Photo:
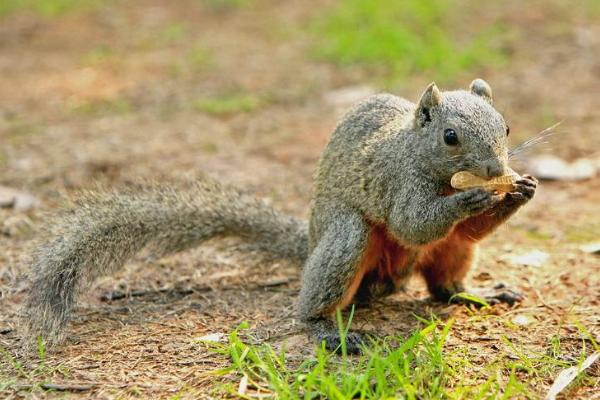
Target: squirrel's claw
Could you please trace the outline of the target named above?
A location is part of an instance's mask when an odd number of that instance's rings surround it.
[[[524,175],[523,177],[515,182],[515,189],[511,192],[506,193],[506,199],[509,204],[515,204],[520,205],[525,203],[530,200],[534,197],[537,186],[537,179],[529,175]]]
[[[482,188],[478,188],[456,194],[459,206],[469,215],[476,215],[490,208],[500,200],[501,196],[494,195],[490,192]]]
[[[528,174],[524,174],[521,180],[526,180],[531,181],[534,183],[534,187],[539,182],[537,178],[533,177],[533,176]]]
[[[464,293],[476,295],[476,297],[484,299],[489,305],[494,305],[504,303],[512,306],[523,301],[526,298],[520,293],[508,288],[503,284],[498,284],[490,289],[472,289]],[[480,308],[483,304],[475,299],[471,299],[467,296],[453,296],[450,300],[450,302],[455,304],[472,305]]]

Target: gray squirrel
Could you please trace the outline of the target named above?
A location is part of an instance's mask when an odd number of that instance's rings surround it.
[[[260,249],[303,266],[302,283],[298,304],[299,317],[313,337],[331,350],[340,348],[339,330],[330,316],[352,304],[365,304],[396,292],[413,272],[423,275],[433,299],[441,301],[466,301],[454,295],[465,291],[462,281],[475,259],[479,240],[499,226],[534,195],[537,181],[529,175],[521,176],[510,193],[500,194],[479,188],[456,192],[449,185],[452,175],[459,171],[469,171],[481,177],[501,176],[508,171],[508,126],[493,106],[491,89],[485,81],[476,78],[467,90],[441,92],[434,83],[428,85],[417,105],[391,94],[374,95],[354,106],[337,126],[319,162],[308,224],[274,210],[261,200],[215,181],[203,179],[184,191],[161,185],[120,192],[88,194],[73,211],[54,223],[55,236],[35,250],[31,271],[31,287],[24,305],[24,326],[29,337],[42,336],[50,345],[61,342],[78,293],[97,277],[112,273],[144,247],[162,255],[190,248],[216,236],[232,235],[244,238]],[[522,296],[504,287],[486,296],[487,301],[512,303],[522,300]],[[347,352],[358,353],[364,338],[359,332],[349,331],[347,338]]]

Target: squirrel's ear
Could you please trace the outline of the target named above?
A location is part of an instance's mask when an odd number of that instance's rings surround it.
[[[442,100],[442,95],[440,91],[433,81],[426,89],[420,98],[416,112],[416,116],[421,126],[424,126],[426,122],[431,121],[431,109],[436,106],[440,104]]]
[[[487,82],[479,78],[472,81],[470,85],[470,92],[475,95],[479,96],[491,104],[493,103],[492,94],[492,90],[490,86]]]

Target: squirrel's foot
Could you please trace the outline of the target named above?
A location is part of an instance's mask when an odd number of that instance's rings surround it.
[[[319,344],[324,342],[325,348],[329,351],[335,351],[340,354],[342,353],[342,347],[341,345],[342,341],[339,332],[335,331],[331,331],[325,332],[316,335],[316,339]],[[361,333],[353,331],[349,331],[345,338],[346,352],[349,354],[361,354],[361,345],[365,343],[365,339]]]
[[[524,300],[524,296],[520,293],[506,287],[503,283],[499,283],[492,288],[482,288],[465,290],[461,284],[455,284],[450,288],[434,288],[431,292],[435,300],[454,304],[473,305],[476,307],[482,307],[486,304],[493,305],[503,303],[507,304],[511,306]],[[485,303],[481,301],[483,299]]]
[[[307,324],[309,334],[316,340],[319,346],[324,343],[326,350],[331,351],[335,351],[340,355],[342,352],[342,339],[338,328],[334,322],[327,318],[315,318],[303,321]],[[351,330],[346,333],[345,340],[346,353],[351,354],[359,354],[361,351],[360,347],[365,341],[365,336],[360,332]]]
[[[524,295],[518,292],[508,288],[502,283],[500,283],[491,288],[470,289],[469,291],[463,292],[467,296],[462,296],[458,293],[449,299],[449,303],[471,305],[472,304],[477,307],[480,307],[484,305],[477,299],[483,299],[487,304],[492,305],[503,303],[507,304],[511,306],[524,300]],[[469,295],[473,296],[471,299]]]
[[[372,305],[373,302],[384,298],[396,292],[398,289],[392,280],[377,280],[368,277],[364,278],[355,295],[353,301],[353,305],[357,308],[366,308]]]

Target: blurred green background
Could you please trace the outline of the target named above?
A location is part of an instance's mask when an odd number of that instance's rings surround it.
[[[320,1],[230,0],[133,0],[4,0],[0,2],[1,94],[3,100],[0,128],[4,146],[0,149],[0,165],[5,166],[2,180],[34,183],[38,171],[45,176],[43,183],[66,179],[75,186],[88,183],[87,175],[100,179],[119,178],[94,167],[82,177],[73,171],[79,164],[132,166],[139,175],[175,175],[200,165],[187,159],[257,152],[310,169],[340,114],[353,103],[374,92],[387,91],[415,100],[428,82],[435,81],[444,89],[465,88],[474,77],[483,77],[493,85],[498,109],[505,114],[512,128],[514,144],[561,120],[566,134],[553,139],[552,151],[568,159],[589,155],[599,146],[597,107],[600,1],[586,0],[574,2],[564,0],[484,2],[469,0],[396,1],[324,0]],[[169,167],[158,169],[154,160],[162,160]]]

